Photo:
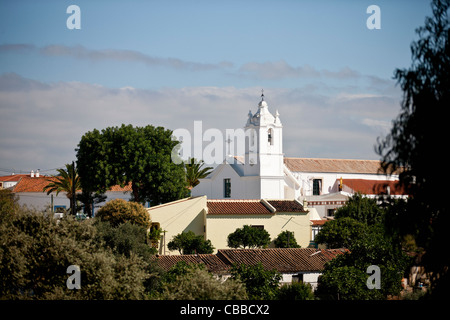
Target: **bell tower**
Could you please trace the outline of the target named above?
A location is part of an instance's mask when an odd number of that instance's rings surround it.
[[[245,129],[249,137],[245,150],[244,176],[258,176],[259,181],[260,195],[261,198],[284,199],[284,173],[282,139],[282,125],[280,120],[278,111],[276,111],[275,116],[270,113],[267,102],[264,99],[264,93],[262,90],[261,99],[258,105],[258,109],[254,115],[249,111],[248,118]]]

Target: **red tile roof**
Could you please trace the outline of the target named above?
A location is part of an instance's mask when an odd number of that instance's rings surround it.
[[[208,213],[209,215],[220,214],[255,214],[259,215],[264,214],[269,215],[274,213],[270,209],[263,204],[260,200],[207,200]]]
[[[340,173],[356,173],[375,174],[379,173],[381,162],[377,160],[367,160],[345,159],[333,159],[311,158],[284,158],[284,162],[290,171],[295,172],[317,172]]]
[[[301,203],[294,200],[207,200],[208,214],[211,215],[233,215],[237,214],[254,215],[272,215],[280,212],[299,213],[306,213]],[[275,211],[272,211],[274,207]]]
[[[19,181],[21,177],[29,176],[29,174],[12,174],[14,175],[0,176],[0,181],[5,181],[3,182],[12,181]]]
[[[209,271],[214,272],[225,272],[229,271],[233,264],[238,264],[255,265],[260,262],[265,269],[272,270],[274,269],[282,273],[311,272],[321,272],[324,268],[325,263],[339,255],[349,251],[346,249],[323,249],[325,250],[310,248],[270,248],[268,249],[226,249],[218,250],[218,254],[181,255],[159,256],[155,258],[159,266],[167,271],[179,261],[184,261],[187,263],[204,264]]]
[[[387,194],[387,187],[389,186],[391,195],[406,195],[405,190],[400,186],[398,181],[380,180],[353,179],[343,179],[342,182],[344,186],[344,192],[345,190],[345,186],[351,189],[352,192],[359,192],[363,194],[376,194],[378,195],[383,194]],[[339,183],[339,178],[336,182]]]
[[[197,255],[162,255],[155,258],[158,264],[163,270],[167,271],[171,269],[174,265],[181,261],[183,261],[189,264],[204,264],[207,270],[213,272],[223,272],[229,270],[231,266],[227,263],[220,259],[217,255],[211,254],[199,254]]]
[[[323,270],[325,263],[336,257],[336,256],[349,250],[345,249],[327,249],[323,250],[311,248],[270,248],[268,249],[230,249],[218,250],[218,255],[221,255],[229,261],[233,263],[251,265],[255,265],[260,262],[264,267],[266,269],[270,270],[274,269],[283,273],[291,273],[305,271],[319,272]]]
[[[28,192],[44,192],[44,187],[50,183],[52,183],[49,180],[53,181],[56,180],[56,177],[48,176],[32,177],[29,175],[25,175],[20,178],[18,182],[13,188],[13,192],[17,193]],[[117,185],[110,188],[110,191],[123,191],[121,192],[131,191],[131,182],[129,184],[123,187],[123,188]]]
[[[302,212],[306,213],[303,206],[300,202],[293,200],[267,200],[276,210],[276,212]]]

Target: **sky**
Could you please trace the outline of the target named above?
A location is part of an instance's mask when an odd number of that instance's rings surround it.
[[[283,148],[286,157],[361,159],[380,159],[374,150],[378,138],[386,135],[400,110],[402,93],[393,76],[396,69],[408,68],[411,63],[410,43],[418,39],[415,29],[423,25],[426,17],[432,15],[429,1],[384,0],[314,1],[289,0],[155,1],[87,1],[71,0],[49,1],[0,1],[0,176],[40,169],[43,174],[50,174],[76,159],[76,148],[84,133],[122,124],[162,126],[171,130],[183,128],[193,131],[194,121],[202,121],[202,129],[215,128],[222,130],[244,128],[249,110],[256,113],[262,90],[271,112],[278,110],[283,127]],[[379,6],[379,16],[367,10],[370,5]],[[379,23],[380,29],[369,29],[367,21]],[[72,4],[78,6],[81,14],[68,10]],[[80,29],[72,28],[75,22],[79,22]]]

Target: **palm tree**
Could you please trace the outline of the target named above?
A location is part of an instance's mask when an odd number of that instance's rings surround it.
[[[66,164],[66,169],[57,169],[59,175],[56,175],[49,179],[46,180],[50,182],[42,190],[47,191],[47,195],[55,191],[57,196],[61,192],[66,192],[66,195],[70,202],[71,211],[74,206],[76,199],[73,198],[73,190],[77,191],[81,189],[80,179],[74,168],[75,167],[74,163],[70,164]],[[70,213],[75,214],[75,211]]]
[[[188,185],[188,189],[190,190],[201,182],[198,180],[204,178],[210,174],[213,168],[211,167],[206,167],[202,169],[203,164],[204,166],[204,160],[198,161],[194,158],[190,158],[186,164],[185,163],[186,173],[186,180]]]

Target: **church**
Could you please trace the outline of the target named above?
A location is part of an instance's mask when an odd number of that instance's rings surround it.
[[[344,204],[352,194],[359,192],[370,197],[375,197],[384,194],[396,197],[406,197],[398,186],[398,175],[387,176],[380,171],[380,160],[334,159],[304,158],[285,157],[283,150],[283,127],[278,110],[272,114],[262,94],[255,113],[250,110],[244,130],[250,133],[245,145],[245,154],[238,156],[229,155],[205,178],[190,192],[192,196],[205,196],[209,199],[275,199],[297,200],[302,203],[307,202],[308,207],[315,207],[321,218],[326,219],[332,217],[336,209]]]

